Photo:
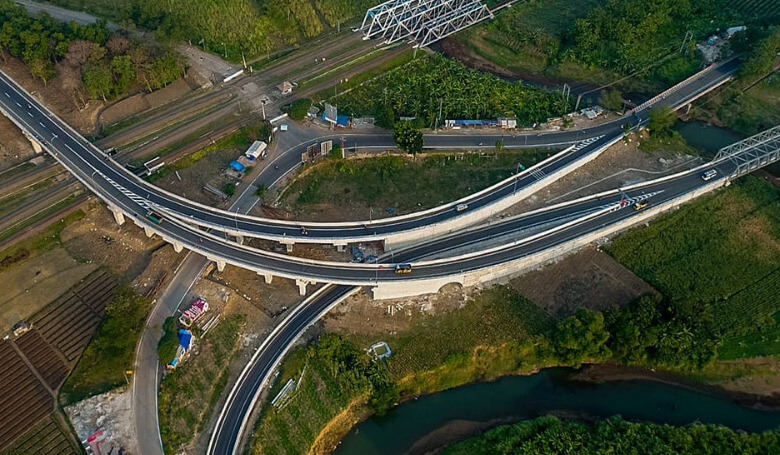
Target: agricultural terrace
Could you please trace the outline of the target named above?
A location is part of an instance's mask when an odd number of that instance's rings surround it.
[[[646,227],[633,230],[615,240],[608,250],[615,258],[665,295],[673,305],[699,315],[699,321],[711,325],[711,337],[723,339],[721,358],[735,358],[778,354],[780,345],[777,341],[780,330],[777,320],[780,309],[780,224],[780,191],[763,181],[750,177],[739,180],[729,188],[685,206],[675,213],[662,217]]]
[[[739,432],[720,426],[698,424],[682,427],[649,423],[634,423],[625,421],[618,417],[592,423],[567,422],[548,416],[499,427],[445,449],[440,453],[444,455],[513,454],[520,447],[524,453],[545,454],[571,452],[584,455],[610,453],[633,453],[638,446],[648,455],[673,453],[678,454],[718,453],[763,454],[780,450],[780,437],[777,432],[754,434]]]
[[[571,102],[559,93],[553,93],[529,87],[520,83],[513,83],[479,71],[469,69],[459,63],[438,55],[421,54],[415,59],[351,90],[333,97],[328,101],[338,106],[341,113],[357,116],[368,115],[375,116],[379,125],[390,126],[397,117],[415,117],[419,127],[433,127],[447,119],[459,118],[476,119],[486,119],[509,116],[516,117],[520,124],[527,125],[544,121],[550,117],[564,114],[571,106]]]
[[[518,164],[528,167],[556,152],[548,150],[531,150],[520,152],[494,152],[462,154],[426,154],[421,157],[387,156],[357,159],[330,159],[312,166],[288,187],[281,198],[283,207],[295,213],[299,217],[322,220],[331,216],[336,220],[348,218],[364,219],[373,206],[373,217],[387,216],[385,208],[393,208],[394,214],[411,212],[436,206],[455,200],[478,191],[509,177],[516,169]]]
[[[667,85],[681,80],[698,69],[701,62],[694,49],[695,42],[713,33],[737,25],[749,25],[750,34],[727,47],[725,54],[749,49],[748,37],[751,42],[760,36],[764,27],[776,21],[780,7],[778,0],[712,0],[698,1],[686,0],[671,2],[663,0],[589,0],[573,3],[562,0],[553,0],[545,2],[531,1],[518,4],[502,12],[494,19],[455,37],[470,50],[498,65],[521,75],[525,72],[542,73],[550,77],[604,83],[612,82],[620,76],[635,73],[638,78]],[[693,40],[685,39],[688,32],[693,33]],[[636,89],[642,86],[626,87]]]
[[[287,49],[328,32],[335,31],[340,23],[343,31],[361,21],[367,9],[380,2],[372,0],[291,0],[287,1],[271,0],[239,0],[228,2],[212,0],[195,0],[184,2],[161,3],[149,0],[130,0],[119,2],[112,0],[53,0],[52,3],[71,9],[82,10],[111,19],[118,23],[129,23],[157,32],[174,40],[188,40],[210,51],[220,54],[233,61],[240,61],[242,51],[249,58],[277,50]]]

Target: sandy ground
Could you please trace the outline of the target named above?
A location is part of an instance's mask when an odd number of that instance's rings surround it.
[[[34,157],[35,153],[30,143],[18,127],[5,116],[0,115],[0,171],[4,170],[28,160]]]
[[[99,265],[80,262],[71,257],[64,248],[57,248],[42,254],[31,258],[18,265],[0,273],[0,282],[4,283],[3,288],[3,298],[0,304],[0,333],[9,330],[14,323],[24,320],[58,297],[66,290],[70,288],[95,269]]]
[[[178,79],[164,88],[153,92],[154,93],[143,92],[127,97],[108,106],[99,114],[99,121],[102,126],[107,126],[118,122],[124,119],[138,114],[148,110],[157,108],[170,103],[188,94],[198,87],[198,81],[188,76],[183,78]]]
[[[154,182],[159,187],[195,201],[212,206],[223,208],[227,208],[227,202],[204,190],[204,185],[210,182],[220,190],[223,184],[233,180],[222,177],[222,172],[227,169],[229,163],[239,157],[243,151],[233,148],[226,148],[208,154],[202,159],[193,165],[178,171],[181,181],[174,172]],[[236,188],[237,193],[243,190],[240,183]]]
[[[646,293],[656,293],[655,289],[620,264],[607,254],[589,246],[580,252],[561,259],[555,263],[511,280],[508,284],[544,309],[552,316],[562,319],[574,313],[578,308],[583,307],[593,311],[600,311],[621,306]]]
[[[87,263],[94,263],[105,265],[114,275],[129,281],[140,275],[150,262],[152,256],[151,252],[165,243],[157,237],[147,238],[140,228],[129,222],[120,227],[115,223],[111,214],[103,205],[91,208],[84,219],[71,225],[62,232],[61,238],[66,249],[71,256]]]
[[[135,430],[132,418],[132,393],[129,387],[124,390],[117,390],[92,397],[65,408],[67,414],[80,440],[84,440],[98,430],[102,430],[106,435],[109,446],[121,447],[127,454],[138,454],[138,450],[135,444],[136,439]]]
[[[423,296],[375,301],[365,292],[357,293],[344,301],[332,310],[322,319],[325,331],[362,335],[387,334],[408,330],[423,315],[445,314],[463,306],[471,293],[457,285],[447,285],[437,293]]]

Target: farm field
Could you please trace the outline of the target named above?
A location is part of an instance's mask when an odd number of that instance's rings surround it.
[[[777,347],[776,339],[750,334],[756,331],[776,331],[780,301],[777,297],[780,284],[780,190],[759,179],[747,177],[734,183],[728,188],[703,198],[655,221],[648,226],[632,230],[615,240],[608,250],[616,259],[651,284],[675,304],[696,309],[711,318],[728,349],[720,355],[735,358],[735,345],[742,346],[743,355],[771,355],[779,352],[765,349],[769,346]]]
[[[35,454],[58,455],[76,455],[81,453],[81,451],[73,447],[73,441],[69,438],[67,430],[63,429],[54,416],[50,416],[37,424],[22,436],[10,447],[4,451],[0,448],[0,454],[5,455],[28,455]]]

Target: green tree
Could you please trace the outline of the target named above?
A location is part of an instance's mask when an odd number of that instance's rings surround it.
[[[303,98],[294,101],[291,103],[288,115],[294,120],[298,121],[303,120],[306,116],[312,104],[311,98]]]
[[[131,85],[136,80],[136,72],[131,59],[130,56],[125,55],[114,57],[111,61],[111,71],[112,71],[115,83],[115,92],[118,94],[122,94],[127,93]]]
[[[110,96],[113,86],[111,71],[104,65],[100,64],[87,65],[83,70],[83,82],[87,91],[94,100],[99,96],[106,102]]]
[[[578,366],[585,360],[598,360],[608,357],[610,353],[606,343],[610,336],[605,327],[603,313],[596,313],[580,308],[575,314],[558,323],[550,338],[550,347],[558,360],[568,365]]]
[[[676,114],[671,108],[664,106],[665,107],[655,108],[650,110],[649,115],[650,122],[649,125],[649,129],[652,134],[657,134],[666,135],[670,134],[677,119]]]
[[[393,131],[393,137],[399,149],[407,153],[415,155],[418,153],[422,152],[424,143],[422,132],[413,126],[412,122],[404,121],[402,122],[396,122]]]
[[[603,90],[599,98],[599,104],[604,107],[610,110],[617,111],[622,110],[623,106],[623,101],[621,92],[617,90]]]
[[[168,317],[164,322],[163,327],[163,336],[158,344],[158,355],[160,362],[167,365],[175,358],[179,345],[176,318],[172,317]]]

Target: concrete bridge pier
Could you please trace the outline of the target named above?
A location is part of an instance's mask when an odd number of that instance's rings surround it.
[[[34,138],[29,135],[26,131],[22,130],[22,131],[24,135],[30,142],[36,154],[41,154],[43,151],[41,146]]]
[[[117,224],[122,225],[125,223],[125,218],[123,212],[117,208],[110,205],[109,204],[108,208],[112,213]]]
[[[183,245],[181,243],[177,242],[172,242],[172,244],[173,248],[176,253],[180,253],[183,249]]]
[[[150,228],[146,226],[143,227],[145,235],[149,238],[153,237],[154,235],[154,231]]]
[[[345,252],[347,244],[345,243],[343,244],[335,244],[335,246],[338,252]]]
[[[264,280],[266,284],[271,284],[273,279],[273,275],[269,273],[259,272],[258,271],[258,275],[260,275],[264,277]]]
[[[236,235],[235,237],[236,241],[237,244],[242,245],[244,244],[244,236],[240,235]]]
[[[226,265],[226,261],[218,259],[210,259],[216,264],[218,272],[223,272],[225,269]]]
[[[296,279],[296,284],[298,287],[299,291],[299,295],[304,296],[306,295],[306,289],[307,285],[312,283],[305,280],[300,279]]]
[[[280,241],[281,244],[286,246],[286,251],[289,253],[293,252],[294,242],[284,241]]]

